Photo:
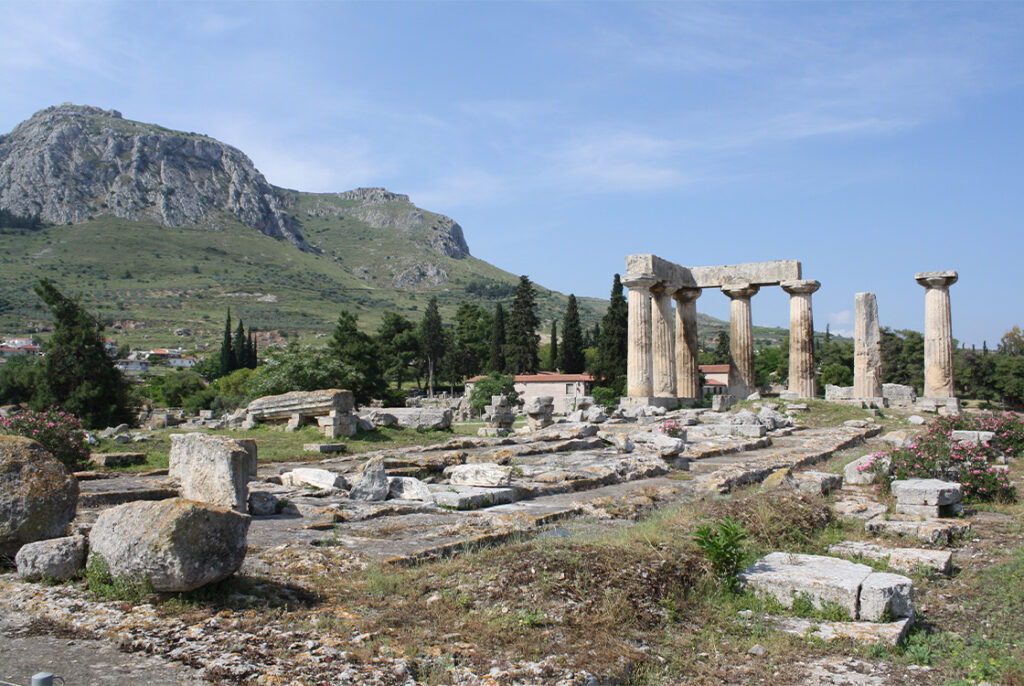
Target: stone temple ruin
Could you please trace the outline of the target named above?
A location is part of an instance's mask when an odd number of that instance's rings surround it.
[[[754,366],[751,312],[751,298],[764,286],[780,286],[791,296],[790,325],[790,379],[786,399],[814,398],[815,392],[811,295],[821,286],[818,281],[801,279],[801,262],[790,260],[704,267],[684,267],[648,253],[626,256],[626,275],[622,282],[629,289],[627,403],[673,407],[700,397],[695,301],[704,289],[719,288],[730,298],[730,364],[728,394],[743,398],[756,389]],[[677,302],[673,316],[672,299]]]

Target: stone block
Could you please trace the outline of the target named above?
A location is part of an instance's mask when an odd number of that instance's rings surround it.
[[[347,447],[345,443],[309,443],[304,445],[303,449],[308,452],[314,452],[324,454],[342,453],[346,451]]]
[[[478,509],[491,506],[510,503],[515,501],[515,488],[492,488],[457,486],[431,487],[433,501],[440,507],[462,510]]]
[[[411,477],[389,477],[389,496],[394,499],[425,501],[432,501],[433,497],[428,485],[419,479]]]
[[[900,572],[913,573],[920,569],[946,574],[950,574],[952,567],[952,552],[947,550],[936,550],[913,548],[888,548],[872,543],[857,541],[846,541],[830,546],[828,552],[833,555],[844,557],[856,557],[887,562],[890,568]]]
[[[711,435],[730,435],[757,438],[765,436],[767,431],[765,426],[759,424],[755,425],[747,424],[738,424],[732,425],[712,424],[704,427]]]
[[[712,400],[711,407],[713,412],[724,412],[731,408],[738,401],[734,396],[726,394],[712,396]]]
[[[926,420],[922,417],[918,415],[912,415],[906,420],[909,424],[918,426],[926,424]]]
[[[961,409],[959,399],[955,398],[917,398],[914,404],[914,408],[919,411],[937,413],[941,415],[954,416],[959,416]]]
[[[334,389],[313,391],[296,391],[273,396],[265,396],[252,401],[248,406],[248,414],[257,421],[290,419],[295,417],[326,415],[331,411],[337,411],[343,413],[351,412],[354,408],[354,397],[351,391]]]
[[[880,440],[897,448],[908,447],[912,441],[913,434],[903,430],[895,430],[887,433],[881,436]]]
[[[841,488],[843,484],[843,477],[839,475],[830,473],[810,471],[792,473],[791,476],[798,489],[804,492],[816,495],[826,495]]]
[[[253,516],[271,516],[277,514],[279,510],[280,499],[276,494],[265,491],[253,491],[249,493],[248,502],[249,514]]]
[[[146,459],[146,453],[121,452],[123,453],[94,453],[90,454],[90,462],[100,467],[109,468],[141,464],[145,463]]]
[[[961,514],[963,510],[962,505],[958,503],[942,506],[916,505],[897,502],[895,506],[895,512],[898,514],[903,514],[916,517],[921,517],[929,519],[955,517]]]
[[[841,387],[829,384],[825,386],[825,400],[828,401],[851,400],[855,399],[853,386],[847,387]]]
[[[452,417],[452,410],[448,408],[390,408],[386,411],[395,417],[398,425],[403,428],[418,430],[442,430],[450,428]]]
[[[18,574],[27,581],[37,581],[43,578],[65,580],[75,577],[84,566],[87,548],[85,536],[77,535],[33,542],[23,545],[18,551],[15,557]]]
[[[503,437],[507,436],[511,433],[511,429],[507,428],[493,427],[480,427],[477,431],[477,435],[481,437]]]
[[[917,398],[916,391],[913,386],[897,384],[885,383],[882,386],[882,394],[889,406],[895,408],[908,409],[912,409]]]
[[[354,500],[375,501],[387,500],[390,488],[389,480],[385,470],[385,464],[383,459],[379,457],[373,457],[364,465],[360,476],[352,486],[350,490],[350,498]]]
[[[878,622],[913,616],[913,584],[910,578],[895,574],[875,572],[871,574],[861,584],[859,619]]]
[[[955,430],[951,432],[951,439],[955,441],[977,445],[987,445],[992,441],[995,435],[994,432],[988,431]]]
[[[324,469],[314,468],[298,468],[280,475],[282,484],[290,486],[310,486],[321,489],[348,489],[348,482],[343,475]]]
[[[831,622],[793,617],[774,617],[773,622],[777,630],[801,637],[813,637],[826,642],[841,640],[848,640],[861,645],[885,645],[895,647],[903,641],[913,624],[913,618],[906,618],[894,622],[882,623],[857,621]],[[859,683],[853,680],[849,681],[844,679],[841,683],[848,684]],[[860,676],[853,672],[854,676]]]
[[[247,505],[247,483],[252,477],[252,457],[246,445],[229,438],[201,433],[172,434],[169,458],[169,475],[180,482],[180,495],[186,499],[231,508],[245,513]]]
[[[937,479],[909,479],[892,481],[891,491],[898,503],[906,505],[920,505],[939,506],[957,504],[962,500],[962,488],[959,483],[942,481]]]
[[[890,462],[889,457],[877,456],[870,454],[861,457],[849,463],[844,467],[843,480],[845,484],[854,485],[868,485],[874,483],[876,476],[875,470],[869,469],[866,466],[877,462],[877,470],[880,472],[887,472]]]
[[[79,492],[78,481],[66,467],[34,440],[18,436],[0,436],[0,555],[13,556],[21,545],[39,540],[63,536],[67,526],[75,516]]]
[[[488,487],[501,487],[508,486],[511,482],[513,471],[513,467],[489,463],[473,463],[471,464],[453,465],[445,468],[444,473],[451,484],[456,485]]]
[[[870,567],[837,558],[777,552],[765,556],[739,574],[740,582],[760,593],[772,596],[785,607],[791,607],[795,598],[804,593],[818,609],[822,608],[825,602],[836,604],[846,610],[851,619],[857,619],[861,584],[873,571]]]

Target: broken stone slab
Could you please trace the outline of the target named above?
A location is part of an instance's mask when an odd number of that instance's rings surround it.
[[[116,506],[101,512],[91,530],[89,560],[98,555],[104,560],[112,577],[149,581],[154,590],[162,592],[188,591],[227,578],[241,566],[246,553],[247,533],[251,518],[233,509],[177,498],[153,502],[139,501]]]
[[[440,507],[461,510],[469,510],[476,509],[514,502],[516,498],[515,488],[489,488],[469,486],[430,486],[434,503]]]
[[[277,514],[281,508],[280,504],[281,500],[276,494],[265,491],[253,491],[249,493],[248,504],[249,514],[253,516],[271,516]]]
[[[907,418],[907,422],[912,425],[916,425],[918,426],[923,425],[927,422],[924,418],[918,415],[912,415]]]
[[[891,484],[891,492],[899,504],[922,506],[937,506],[952,505],[962,501],[962,484],[934,479],[907,479],[905,480],[894,480]]]
[[[961,520],[949,519],[934,519],[922,521],[918,518],[911,518],[906,515],[896,515],[889,516],[883,515],[869,520],[865,523],[865,530],[870,533],[912,537],[930,544],[948,544],[970,531],[971,525]]]
[[[921,569],[948,575],[952,569],[952,551],[915,548],[888,548],[872,543],[857,541],[844,541],[828,547],[829,554],[845,557],[859,557],[886,562],[893,570],[905,573],[913,573]]]
[[[377,427],[388,427],[397,424],[397,418],[388,407],[382,409],[372,409],[361,414],[360,417],[372,422]]]
[[[351,487],[349,496],[352,500],[379,501],[387,499],[390,487],[383,459],[376,455],[364,465],[361,475]]]
[[[913,581],[906,576],[888,573],[876,572],[869,575],[862,583],[860,594],[859,619],[875,622],[891,621],[895,619],[912,617],[914,613],[913,602]]]
[[[766,427],[760,424],[710,424],[702,426],[712,435],[727,435],[757,438],[765,436],[767,432]]]
[[[433,501],[433,496],[427,484],[419,479],[412,477],[389,477],[389,495],[391,499],[426,501]]]
[[[146,460],[146,453],[124,452],[120,453],[92,453],[89,458],[90,462],[100,467],[107,468],[144,464]]]
[[[169,455],[169,476],[180,482],[180,496],[186,499],[232,508],[242,512],[246,511],[248,494],[247,485],[255,471],[251,463],[255,462],[255,443],[250,441],[246,443],[225,437],[201,433],[171,434],[171,447]]]
[[[798,403],[794,404],[787,404],[786,409],[787,413],[805,413],[810,411],[808,405],[805,403]]]
[[[854,460],[844,467],[843,478],[845,484],[854,485],[868,485],[873,484],[876,478],[876,471],[867,465],[875,465],[879,472],[884,473],[888,471],[891,459],[880,454],[868,454]]]
[[[605,422],[608,420],[608,416],[603,407],[594,405],[590,407],[586,410],[583,419],[587,422],[593,424],[600,424]]]
[[[326,415],[332,411],[347,413],[354,409],[354,396],[351,391],[335,389],[312,391],[296,391],[278,395],[266,396],[253,400],[247,407],[248,415],[257,421],[278,420],[291,420],[294,416],[311,417]]]
[[[963,511],[963,506],[959,503],[941,506],[915,505],[897,502],[894,509],[895,513],[930,519],[947,518],[959,516]]]
[[[955,441],[977,445],[987,445],[995,438],[995,433],[990,431],[981,431],[955,430],[951,432],[950,438]]]
[[[297,468],[280,475],[282,484],[290,486],[310,486],[321,489],[348,489],[349,485],[344,476],[326,469],[312,468]]]
[[[452,485],[487,487],[504,487],[510,485],[513,473],[513,467],[492,463],[469,463],[471,464],[455,465],[445,468],[444,473]]]
[[[911,433],[904,430],[895,430],[887,433],[881,436],[880,440],[897,448],[901,448],[909,446],[912,440],[914,434]]]
[[[304,444],[303,449],[308,452],[314,452],[324,454],[341,453],[346,451],[347,447],[345,443],[309,443]]]
[[[23,545],[15,556],[15,561],[19,576],[29,581],[38,581],[45,578],[49,579],[66,580],[75,577],[84,566],[87,546],[85,536],[76,535],[33,542]]]
[[[75,516],[79,492],[78,481],[65,465],[58,461],[36,441],[18,436],[0,436],[0,555],[11,556],[24,544],[39,540],[64,536],[66,528]]]
[[[851,420],[847,420],[843,422],[844,426],[855,428],[866,428],[871,423],[866,420],[855,419]]]
[[[791,473],[792,478],[795,482],[798,489],[804,492],[819,495],[826,495],[841,488],[843,483],[843,477],[839,475],[830,473],[813,471],[804,471]]]
[[[736,397],[728,394],[713,395],[712,398],[711,407],[714,412],[725,412],[734,405],[737,401]]]
[[[511,429],[507,428],[486,426],[478,428],[477,433],[478,437],[504,437],[510,435]]]
[[[776,552],[762,558],[741,572],[738,578],[742,584],[760,593],[774,597],[779,603],[788,608],[799,594],[805,594],[818,609],[822,609],[825,603],[832,603],[844,608],[851,619],[857,619],[860,588],[862,583],[873,571],[869,566],[836,558],[814,555],[807,555]]]
[[[395,417],[398,425],[403,428],[418,430],[444,430],[450,428],[452,419],[452,410],[448,408],[388,408],[387,412]]]
[[[806,637],[810,636],[828,642],[843,640],[850,640],[857,644],[868,645],[880,644],[895,647],[905,638],[913,623],[913,618],[906,618],[894,622],[880,623],[863,621],[835,622],[789,617],[773,617],[772,622],[778,630],[789,634]]]
[[[888,510],[887,506],[874,500],[858,495],[853,495],[846,493],[843,497],[832,504],[832,508],[837,514],[849,517],[863,521],[867,521],[885,514]]]
[[[765,425],[768,430],[773,430],[784,427],[792,426],[793,422],[790,418],[780,413],[774,408],[764,407],[758,412],[757,417],[761,424]]]

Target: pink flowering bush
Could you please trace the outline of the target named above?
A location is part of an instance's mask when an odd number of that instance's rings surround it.
[[[72,414],[57,409],[37,412],[26,410],[8,418],[0,418],[0,434],[7,434],[23,436],[37,441],[58,460],[72,470],[88,460],[89,452],[85,444],[80,420]]]
[[[679,422],[673,419],[669,419],[661,424],[661,431],[666,435],[675,438],[682,436],[683,429]]]
[[[1016,500],[1016,490],[1007,475],[1005,467],[997,463],[1001,454],[1014,455],[1019,451],[1006,449],[1024,444],[1024,425],[1018,416],[1008,415],[1001,417],[939,417],[907,447],[879,454],[879,459],[886,455],[891,462],[888,471],[889,479],[934,478],[961,483],[965,501],[997,501],[1010,502]],[[997,435],[990,446],[953,441],[951,434],[955,430],[976,430],[995,431]]]

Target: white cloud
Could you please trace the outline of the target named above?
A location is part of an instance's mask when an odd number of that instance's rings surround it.
[[[550,154],[551,166],[546,175],[551,182],[567,187],[576,192],[633,191],[659,189],[680,185],[689,181],[675,166],[673,154],[679,146],[676,142],[644,134],[628,132],[579,136]]]

